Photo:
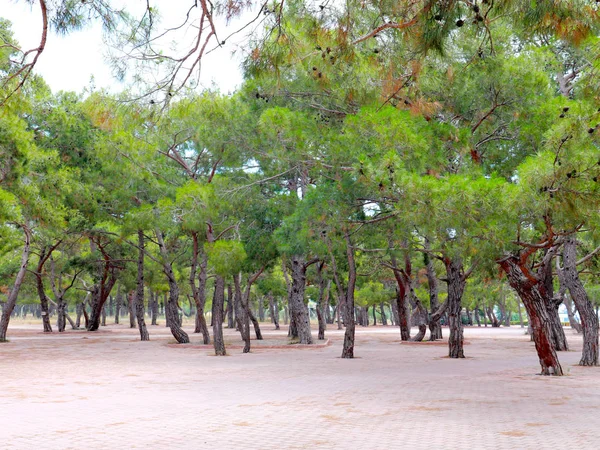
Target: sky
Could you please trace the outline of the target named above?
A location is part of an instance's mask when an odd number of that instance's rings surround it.
[[[66,90],[79,92],[89,85],[93,76],[95,88],[106,88],[113,92],[118,92],[125,87],[111,76],[111,70],[106,61],[107,49],[102,40],[102,30],[100,24],[95,24],[82,30],[73,32],[64,37],[51,32],[48,37],[46,47],[36,66],[36,72],[42,76],[54,92]],[[242,81],[242,75],[239,68],[241,60],[239,55],[232,56],[232,49],[238,49],[238,55],[243,47],[244,37],[240,36],[237,41],[231,40],[225,47],[203,57],[200,83],[202,87],[218,86],[223,93],[232,92]],[[13,25],[13,34],[23,49],[36,48],[40,43],[42,19],[38,4],[29,5],[23,0],[0,0],[0,16],[11,21]],[[166,26],[172,26],[180,23],[185,16],[189,2],[170,0],[155,0],[162,15],[162,22]],[[188,43],[195,30],[187,28],[177,37]],[[129,0],[128,7],[146,3]],[[252,15],[248,13],[236,22],[240,23]],[[224,22],[216,25],[220,31],[225,26]],[[229,29],[234,29],[237,23],[233,21]],[[171,42],[165,42],[165,47]]]

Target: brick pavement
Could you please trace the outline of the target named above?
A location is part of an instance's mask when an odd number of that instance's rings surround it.
[[[44,335],[31,326],[9,329],[10,343],[0,346],[0,377],[2,381],[0,449],[90,449],[135,448],[170,449],[424,449],[546,449],[570,446],[579,449],[600,449],[600,369],[577,367],[582,339],[568,331],[569,342],[575,350],[558,355],[568,376],[555,378],[537,376],[539,369],[533,345],[520,329],[465,329],[467,360],[445,359],[446,345],[399,343],[399,331],[394,327],[357,328],[356,360],[340,359],[342,333],[328,330],[332,345],[315,349],[259,349],[245,355],[233,348],[227,357],[213,357],[210,349],[199,347],[172,347],[165,327],[150,327],[151,342],[137,342],[136,332],[122,326],[110,326],[95,334],[80,332]],[[264,325],[266,342],[279,343],[285,340],[285,331],[276,332],[269,323]],[[227,331],[227,342],[238,343],[235,333]],[[191,338],[198,345],[198,335]]]

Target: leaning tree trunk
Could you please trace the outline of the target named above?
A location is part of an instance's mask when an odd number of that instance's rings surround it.
[[[156,230],[155,234],[159,245],[159,249],[163,260],[162,266],[163,272],[166,275],[169,286],[169,294],[168,301],[166,301],[165,308],[166,321],[174,338],[175,338],[178,343],[189,343],[189,337],[186,332],[182,329],[180,324],[178,303],[179,295],[179,288],[173,271],[172,264],[168,259],[168,254],[165,245],[162,232],[160,230]]]
[[[109,279],[102,279],[99,283],[95,285],[92,291],[91,309],[91,313],[87,325],[87,331],[95,331],[99,329],[102,308],[108,297],[112,288],[116,281],[116,277],[114,273],[111,273]]]
[[[464,358],[463,340],[463,329],[461,317],[462,306],[461,302],[466,282],[463,275],[463,270],[462,261],[458,258],[453,259],[447,259],[445,260],[448,289],[447,307],[450,333],[449,340],[449,358]]]
[[[593,306],[581,281],[578,276],[576,254],[576,248],[577,242],[575,237],[571,236],[565,240],[563,251],[564,270],[563,270],[564,280],[575,303],[581,319],[581,325],[583,332],[583,344],[582,357],[578,365],[587,366],[597,366],[599,354],[599,336],[598,338],[599,326],[598,317],[595,312]]]
[[[243,353],[247,353],[250,352],[251,347],[249,325],[249,317],[248,312],[243,303],[240,282],[241,274],[239,273],[233,275],[234,283],[234,306],[236,313],[236,320],[240,335],[244,343]]]
[[[47,251],[46,247],[43,247],[40,253],[39,261],[36,274],[36,286],[38,295],[40,302],[41,315],[43,324],[43,332],[52,332],[52,329],[50,321],[49,308],[49,303],[47,297],[45,293],[42,276],[42,272],[45,260],[47,256]]]
[[[215,283],[213,301],[213,343],[216,356],[222,356],[226,355],[226,352],[223,335],[223,318],[224,296],[225,285],[223,277],[217,275],[215,278]]]
[[[509,283],[517,293],[525,306],[533,332],[532,334],[541,367],[541,375],[564,375],[554,347],[551,327],[546,304],[547,293],[544,284],[534,275],[528,269],[519,256],[510,256],[498,262],[507,275]]]
[[[144,244],[145,246],[143,230],[138,230],[138,249],[137,274],[136,286],[135,309],[140,336],[141,341],[149,341],[149,334],[146,325],[144,315],[145,315],[144,302]]]
[[[259,322],[254,315],[250,308],[249,307],[247,313],[250,320],[252,322],[255,333],[256,339],[259,340],[263,340],[263,337],[261,331]]]
[[[167,275],[169,286],[169,297],[165,307],[165,312],[171,333],[178,343],[181,344],[189,343],[189,337],[185,331],[180,326],[178,305],[179,292],[179,288],[170,264],[169,262],[164,269]]]
[[[290,300],[290,308],[291,320],[295,325],[300,344],[313,344],[310,326],[309,316],[307,307],[304,301],[304,297],[306,282],[306,268],[303,256],[295,255],[291,259],[292,270],[291,273],[292,282]]]
[[[23,228],[25,236],[25,243],[22,251],[20,268],[16,276],[15,281],[2,310],[2,317],[0,321],[0,342],[7,342],[6,335],[11,315],[15,307],[19,291],[23,282],[26,273],[29,260],[30,251],[31,233],[29,229],[25,225]]]

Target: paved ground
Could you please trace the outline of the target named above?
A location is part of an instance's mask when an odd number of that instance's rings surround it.
[[[398,329],[391,327],[357,329],[356,360],[340,360],[341,332],[327,331],[332,344],[313,349],[261,348],[243,356],[240,349],[231,349],[228,357],[213,357],[210,348],[197,346],[174,346],[164,327],[151,327],[151,342],[137,342],[135,332],[122,326],[110,326],[95,334],[71,331],[63,334],[44,335],[31,325],[10,328],[11,343],[0,345],[0,375],[2,394],[0,401],[0,448],[32,449],[107,448],[194,449],[530,449],[600,449],[600,369],[577,367],[581,339],[567,331],[573,351],[559,354],[567,376],[557,378],[537,376],[539,369],[533,346],[520,328],[500,329],[466,329],[466,360],[445,359],[445,344],[400,344]],[[266,344],[279,345],[285,341],[285,332],[274,332],[271,325],[264,324]],[[228,332],[228,342],[238,343],[236,335]]]

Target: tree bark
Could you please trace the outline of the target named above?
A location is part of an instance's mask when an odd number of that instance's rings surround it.
[[[223,317],[224,297],[225,283],[223,277],[217,275],[215,278],[215,284],[213,300],[213,312],[214,316],[213,325],[213,343],[216,356],[222,356],[226,355],[226,352],[223,335]]]
[[[564,281],[575,304],[579,313],[581,320],[581,327],[583,331],[583,344],[582,357],[578,365],[587,366],[597,366],[599,353],[599,339],[598,335],[599,329],[598,317],[595,312],[593,306],[581,281],[577,269],[576,249],[577,243],[575,236],[569,236],[565,241],[563,251],[563,259],[564,269],[562,269]]]
[[[309,316],[307,307],[304,301],[304,297],[306,282],[306,267],[304,258],[298,254],[291,257],[291,277],[292,281],[291,285],[290,306],[290,310],[291,320],[296,327],[298,339],[300,344],[313,344],[310,326]]]
[[[161,230],[156,230],[156,235],[159,245],[159,249],[163,259],[162,266],[163,272],[167,278],[169,286],[169,295],[168,300],[165,305],[165,312],[168,324],[172,334],[178,343],[189,343],[189,337],[185,331],[181,328],[180,324],[178,308],[179,289],[172,267],[172,263],[168,261],[168,257],[167,250],[165,246],[163,236]]]
[[[42,272],[44,264],[48,257],[48,250],[45,245],[41,250],[38,264],[36,272],[36,284],[38,295],[40,302],[41,313],[43,325],[43,332],[52,332],[52,327],[51,327],[48,303],[47,297],[45,293],[42,276]]]
[[[532,334],[541,367],[541,375],[563,375],[563,371],[558,359],[552,340],[552,331],[546,305],[547,293],[544,285],[539,278],[528,270],[526,258],[514,255],[503,259],[498,262],[506,274],[510,284],[520,297],[527,311],[529,318],[529,322],[532,326],[533,332]]]
[[[121,289],[120,283],[117,287],[117,293],[115,297],[115,324],[119,324],[119,321],[121,312],[122,300],[120,288]]]
[[[387,318],[385,313],[384,304],[382,301],[379,306],[380,306],[380,310],[381,320],[383,326],[387,326]]]
[[[329,296],[327,281],[323,276],[323,269],[325,265],[325,261],[320,261],[317,265],[317,284],[319,288],[319,293],[316,310],[317,314],[318,324],[318,340],[325,340],[326,320],[325,315],[324,306],[326,302],[325,296]]]
[[[444,262],[446,267],[446,275],[448,287],[448,296],[447,300],[448,306],[448,315],[450,336],[449,337],[449,358],[464,358],[463,340],[463,328],[461,318],[462,307],[461,302],[466,283],[462,260],[458,258],[451,259],[447,257]]]
[[[11,315],[15,307],[19,292],[27,271],[27,266],[29,261],[31,238],[31,232],[27,226],[23,225],[22,227],[25,235],[24,244],[21,257],[21,262],[19,270],[17,273],[13,286],[4,305],[0,322],[0,342],[7,342],[6,338],[7,330]]]
[[[426,274],[428,282],[428,287],[430,302],[430,309],[432,315],[439,309],[438,286],[438,282],[432,257],[427,253],[424,254],[426,265]],[[442,328],[439,320],[435,321],[429,320],[430,337],[430,341],[434,341],[443,338],[442,333]],[[425,239],[425,249],[430,250],[429,240]]]
[[[241,273],[233,275],[234,285],[234,307],[236,311],[236,318],[237,326],[244,344],[243,354],[250,352],[251,347],[249,325],[249,319],[247,311],[243,303],[242,298],[241,286],[240,283]]]
[[[136,315],[141,341],[149,341],[149,334],[146,325],[144,315],[145,315],[144,302],[144,252],[145,242],[144,235],[142,230],[138,230],[138,250],[137,273],[136,287],[135,308]]]
[[[194,333],[202,333],[203,339],[203,343],[206,345],[210,344],[210,337],[204,313],[204,309],[206,300],[206,291],[207,273],[208,261],[207,256],[203,251],[201,255],[201,261],[197,275],[198,283],[196,287],[196,275],[200,253],[197,233],[192,233],[193,241],[193,254],[192,263],[189,280],[196,308],[195,321],[195,328]]]
[[[348,267],[348,282],[346,290],[345,304],[346,308],[345,318],[345,330],[343,348],[341,357],[350,359],[354,357],[355,329],[355,324],[353,312],[354,308],[354,299],[356,280],[357,276],[354,250],[348,230],[345,230],[346,252]]]
[[[158,325],[157,322],[159,305],[158,304],[158,293],[154,292],[151,291],[151,310],[152,318],[151,325],[155,325],[154,326]]]
[[[280,329],[279,322],[279,309],[277,303],[274,298],[272,293],[270,291],[267,296],[269,301],[269,305],[271,318],[275,326],[275,330],[279,330]]]
[[[233,297],[231,286],[229,283],[227,291],[228,292],[227,305],[227,312],[228,328],[231,329],[235,327],[235,313]]]

